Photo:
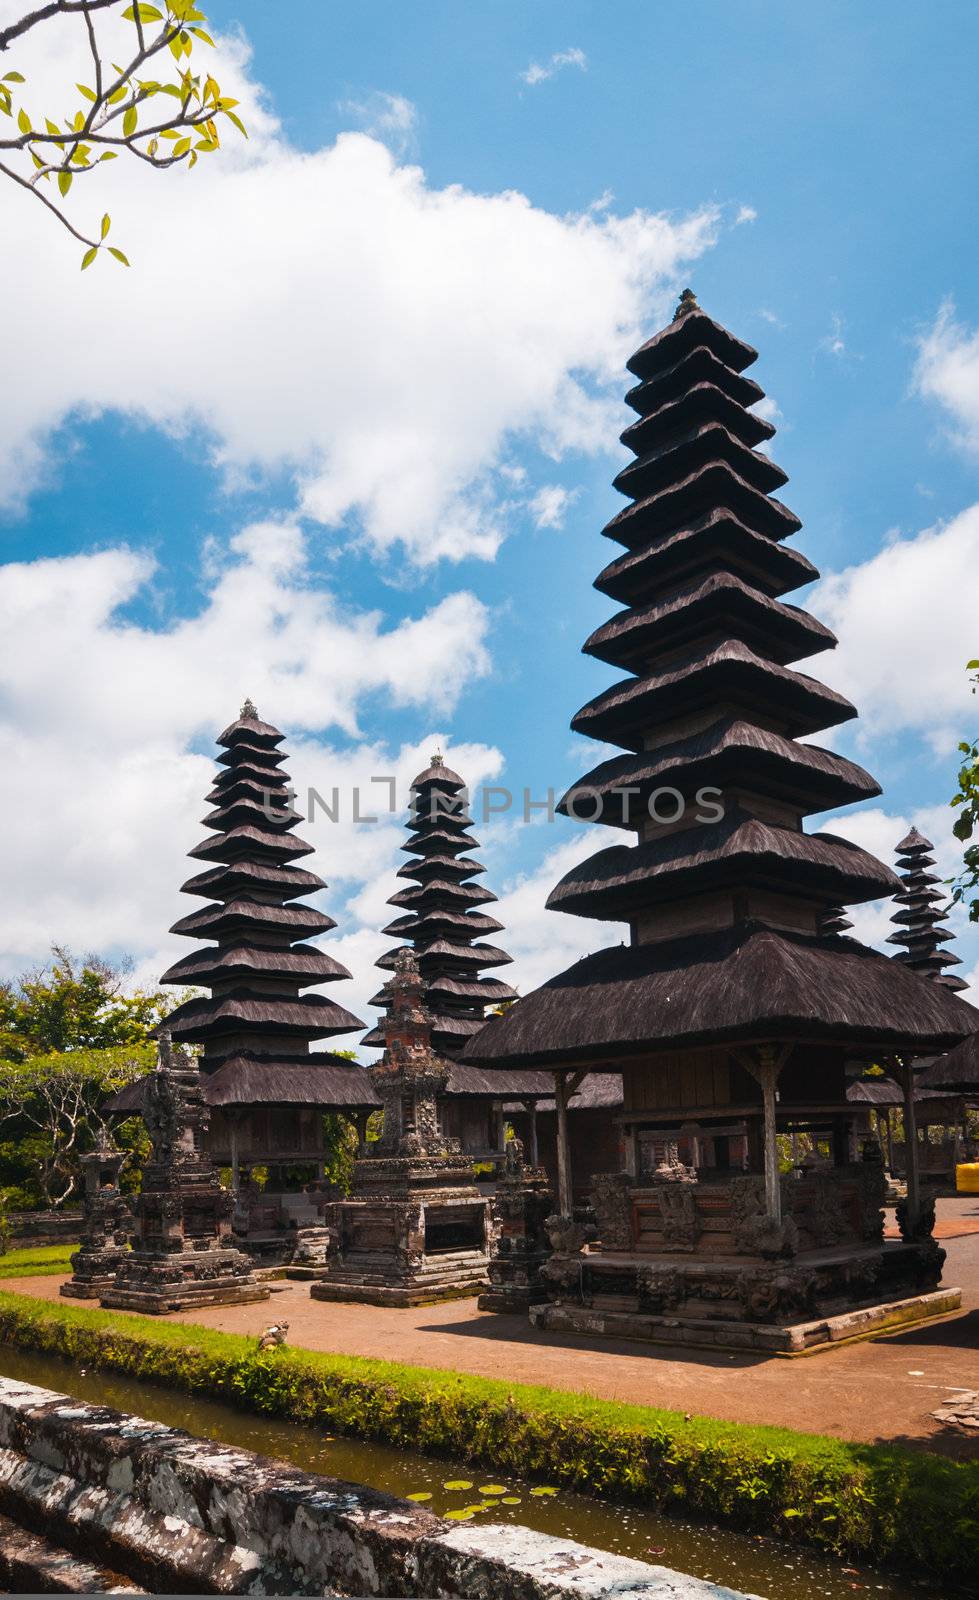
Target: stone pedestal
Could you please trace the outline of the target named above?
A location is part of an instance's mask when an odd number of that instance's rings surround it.
[[[80,1160],[83,1176],[83,1227],[80,1247],[71,1255],[72,1277],[60,1286],[60,1295],[73,1298],[98,1299],[113,1284],[119,1265],[125,1258],[128,1232],[133,1220],[128,1206],[119,1189],[118,1178],[124,1156],[109,1143],[105,1142]]]
[[[470,1295],[486,1284],[492,1229],[489,1201],[479,1193],[468,1165],[439,1128],[436,1097],[448,1081],[448,1067],[430,1048],[430,1018],[421,1000],[423,985],[413,954],[401,951],[394,976],[386,986],[385,1052],[381,1062],[371,1070],[371,1079],[384,1105],[384,1129],[371,1154],[364,1152],[355,1164],[351,1197],[330,1207],[324,1219],[334,1238],[327,1276],[310,1288],[313,1298],[405,1306]]]
[[[167,1034],[161,1040],[159,1066],[149,1079],[142,1113],[153,1147],[136,1208],[136,1229],[132,1249],[118,1262],[114,1280],[100,1296],[101,1306],[141,1312],[163,1313],[206,1305],[265,1300],[270,1290],[255,1278],[251,1261],[234,1246],[231,1223],[233,1196],[221,1187],[203,1147],[208,1115],[197,1065],[184,1051],[172,1049]]]
[[[526,1312],[530,1306],[547,1300],[547,1286],[540,1271],[552,1253],[545,1223],[552,1209],[552,1199],[545,1171],[524,1166],[522,1142],[517,1138],[507,1142],[505,1163],[492,1204],[495,1239],[488,1271],[490,1286],[479,1295],[479,1309],[500,1312]]]

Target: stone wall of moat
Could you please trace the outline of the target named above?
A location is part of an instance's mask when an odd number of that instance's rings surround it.
[[[107,1408],[87,1405],[33,1385],[0,1378],[0,1584],[48,1593],[55,1574],[61,1588],[189,1593],[492,1597],[498,1600],[591,1600],[613,1593],[621,1600],[742,1600],[729,1589],[515,1526],[454,1526],[421,1507],[360,1485],[305,1473],[289,1465]]]

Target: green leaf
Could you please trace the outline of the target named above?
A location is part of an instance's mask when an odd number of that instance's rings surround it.
[[[22,134],[27,134],[32,131],[31,122],[26,110],[22,108],[18,114],[17,123],[19,129]]]
[[[138,120],[138,114],[135,106],[129,106],[124,115],[122,124],[124,137],[129,138],[134,134],[137,128]]]
[[[546,1497],[555,1495],[559,1492],[555,1487],[549,1486],[536,1486],[529,1491],[531,1495],[537,1497]]]
[[[130,263],[125,254],[119,248],[112,246],[108,246],[109,253],[125,266],[129,267]]]
[[[66,196],[71,187],[73,179],[73,174],[67,170],[63,170],[58,173],[58,184],[59,190],[62,196]]]
[[[425,1491],[417,1491],[404,1496],[407,1500],[416,1503],[421,1503],[426,1502],[432,1499],[432,1493]]]
[[[117,158],[118,152],[111,150],[103,152],[98,159],[101,162]]]
[[[241,119],[232,111],[225,109],[224,113],[227,117],[239,130],[245,138],[248,138],[248,133]]]
[[[77,83],[76,86],[82,95],[91,102],[95,102],[97,98],[96,93],[84,84]]]
[[[98,252],[97,246],[92,246],[83,257],[81,265],[81,270],[85,270],[94,260]]]
[[[449,1491],[463,1491],[471,1489],[473,1485],[471,1480],[450,1480],[443,1483],[443,1488]]]
[[[128,84],[120,84],[108,97],[108,104],[113,105],[117,104],[127,96],[129,92],[129,88]]]
[[[803,1513],[799,1508],[785,1508],[782,1515],[786,1518],[792,1518],[802,1516]]]
[[[103,215],[101,226],[101,237],[104,241],[110,231],[111,221],[109,214],[107,213]]]
[[[173,157],[178,158],[185,154],[190,149],[192,141],[190,137],[184,137],[179,139],[173,148]]]
[[[468,1508],[449,1510],[445,1515],[448,1520],[461,1521],[470,1520],[474,1514],[473,1510]]]
[[[3,75],[2,82],[24,83],[26,81],[23,75],[17,71],[12,71]],[[974,663],[969,665],[976,665]]]
[[[208,45],[214,47],[214,39],[203,29],[194,25],[189,31]]]
[[[508,1496],[501,1496],[501,1503],[505,1505],[519,1505],[521,1501],[519,1496],[512,1495]]]
[[[137,14],[140,22],[162,21],[162,13],[152,5],[141,3],[137,6],[132,4],[122,13],[124,20],[136,20]]]
[[[497,1497],[506,1493],[506,1486],[495,1484],[486,1485],[478,1486],[478,1492],[483,1496]]]

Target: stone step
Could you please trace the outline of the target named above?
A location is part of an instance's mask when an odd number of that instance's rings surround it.
[[[143,1595],[149,1592],[123,1576],[79,1558],[47,1539],[23,1529],[6,1516],[0,1515],[0,1584],[8,1593],[41,1594],[118,1594]]]

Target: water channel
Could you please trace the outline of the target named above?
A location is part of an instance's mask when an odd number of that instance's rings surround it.
[[[305,1470],[362,1483],[400,1496],[427,1495],[426,1507],[441,1515],[478,1506],[472,1520],[519,1523],[541,1531],[669,1567],[772,1600],[851,1600],[858,1591],[879,1600],[942,1600],[945,1591],[920,1581],[901,1580],[764,1538],[702,1526],[635,1508],[616,1506],[562,1489],[550,1494],[534,1493],[536,1486],[456,1462],[428,1458],[378,1444],[331,1436],[309,1426],[254,1416],[225,1405],[111,1373],[86,1371],[63,1360],[0,1348],[0,1375],[44,1386],[90,1403],[108,1405],[206,1437],[285,1460]]]

